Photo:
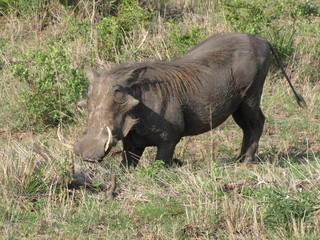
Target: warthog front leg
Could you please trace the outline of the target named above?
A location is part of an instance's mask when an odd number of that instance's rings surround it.
[[[176,164],[180,166],[182,165],[182,163],[179,159],[173,158],[174,151],[177,143],[175,142],[165,142],[167,143],[163,143],[157,146],[157,153],[155,161],[156,160],[163,160],[166,166],[169,166],[173,164]]]

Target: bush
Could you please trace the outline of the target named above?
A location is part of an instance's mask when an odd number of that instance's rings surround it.
[[[144,24],[146,26],[150,24],[153,15],[152,11],[148,11],[140,7],[137,0],[123,0],[116,7],[117,16],[109,16],[102,19],[97,26],[99,44],[99,48],[107,60],[115,61],[115,56],[123,54],[123,46],[127,44],[130,37],[130,35],[133,31],[138,32]]]
[[[309,1],[304,2],[300,2],[292,0],[278,1],[277,0],[271,1],[267,0],[257,1],[233,0],[223,0],[221,2],[225,12],[226,19],[232,30],[262,36],[269,40],[277,50],[279,55],[282,60],[285,60],[292,55],[295,49],[293,44],[296,34],[296,22],[300,20],[300,18],[309,18],[313,16],[319,15],[318,8]]]
[[[24,15],[26,16],[31,15],[36,12],[43,11],[50,1],[46,0],[27,0],[29,1],[23,0],[0,0],[0,16],[1,14],[5,15],[8,12],[16,12],[17,15]]]
[[[180,56],[190,49],[191,46],[194,46],[206,38],[206,30],[197,26],[193,27],[192,29],[188,31],[184,30],[184,29],[181,25],[173,23],[170,23],[172,28],[171,35],[167,42],[169,48],[173,51],[173,55],[176,56]]]
[[[75,103],[84,97],[87,86],[87,81],[82,70],[79,70],[72,65],[71,60],[65,50],[63,41],[57,42],[50,41],[48,50],[27,51],[22,58],[27,60],[12,67],[12,73],[20,82],[25,83],[27,87],[22,94],[20,102],[24,109],[24,120],[23,125],[28,125],[33,128],[37,129],[44,126],[48,127],[55,126],[60,120],[71,121],[75,113]]]

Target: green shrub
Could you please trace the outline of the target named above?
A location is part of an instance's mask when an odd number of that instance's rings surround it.
[[[190,47],[194,46],[206,38],[206,30],[197,26],[194,27],[190,30],[186,30],[180,25],[173,22],[170,23],[170,24],[172,28],[170,37],[167,41],[168,47],[173,52],[173,56],[179,56],[183,55],[186,51],[190,49]]]
[[[24,120],[23,125],[36,129],[46,126],[47,127],[55,126],[60,120],[67,121],[71,121],[75,113],[75,103],[84,97],[87,86],[87,81],[83,72],[72,65],[70,57],[67,54],[63,41],[57,42],[49,41],[49,50],[26,51],[22,57],[25,61],[13,66],[11,70],[14,76],[21,82],[27,86],[21,97],[20,103],[24,108]]]
[[[137,0],[122,0],[116,8],[117,16],[109,16],[102,19],[97,26],[99,44],[99,48],[107,60],[116,60],[115,55],[121,55],[123,52],[123,46],[128,44],[131,32],[135,31],[137,32],[144,25],[146,26],[150,24],[153,15],[152,11],[148,11],[140,7]]]
[[[319,9],[310,1],[302,2],[291,0],[279,1],[275,0],[271,1],[267,0],[257,1],[233,0],[223,0],[221,3],[224,9],[226,19],[232,30],[262,36],[269,40],[277,50],[279,55],[282,60],[285,60],[292,55],[295,49],[293,44],[296,34],[296,24],[301,18],[305,18],[309,19],[313,16],[319,16]]]
[[[25,16],[32,15],[37,12],[44,10],[50,1],[46,0],[0,0],[0,15],[5,14],[9,12],[16,12],[18,16],[19,15],[23,15]]]

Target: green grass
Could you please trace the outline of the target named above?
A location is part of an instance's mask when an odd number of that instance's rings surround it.
[[[320,88],[318,81],[320,74],[319,65],[320,47],[319,8],[314,1],[291,0],[254,1],[202,1],[198,0],[176,1],[169,0],[149,1],[147,9],[132,0],[126,0],[119,5],[84,0],[78,1],[76,9],[73,1],[47,1],[43,6],[36,2],[0,0],[0,226],[0,239],[311,239],[320,239]],[[81,136],[86,120],[85,114],[75,107],[77,99],[81,98],[86,85],[82,69],[86,65],[99,69],[106,69],[120,62],[130,62],[154,60],[168,60],[180,55],[209,35],[229,31],[237,31],[254,33],[268,38],[278,50],[295,87],[304,97],[308,105],[306,109],[299,108],[290,89],[277,67],[273,66],[266,80],[262,102],[262,108],[267,120],[261,140],[256,164],[241,164],[234,161],[240,150],[242,132],[231,118],[213,131],[202,135],[184,138],[177,146],[174,156],[185,162],[185,166],[165,168],[161,161],[152,162],[157,150],[151,147],[146,151],[136,169],[124,170],[119,167],[121,144],[115,147],[114,152],[102,164],[88,164],[73,156],[57,136],[57,125],[62,126],[64,138],[71,142]],[[93,185],[97,186],[101,183],[109,184],[111,174],[116,172],[117,180],[114,201],[108,201],[105,191],[68,188],[72,173],[72,157],[77,173],[91,173]],[[45,159],[35,152],[32,146],[35,141],[43,146],[52,157]],[[53,94],[56,89],[61,95]]]

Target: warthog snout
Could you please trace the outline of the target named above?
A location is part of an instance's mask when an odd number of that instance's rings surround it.
[[[75,142],[73,148],[74,153],[79,156],[85,161],[92,162],[101,162],[105,156],[109,153],[113,144],[113,141],[112,134],[109,128],[107,126],[107,133],[108,134],[104,135],[99,134],[99,135],[88,134],[83,137]]]

